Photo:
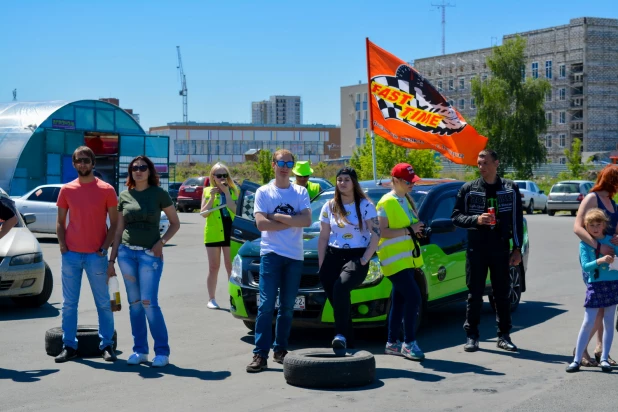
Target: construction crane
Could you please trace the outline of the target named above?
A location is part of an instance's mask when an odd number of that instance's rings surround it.
[[[186,77],[184,72],[183,67],[181,56],[180,46],[177,46],[178,64],[177,68],[179,72],[181,84],[181,90],[179,91],[179,95],[182,96],[183,114],[183,123],[188,125],[188,93],[186,81]]]
[[[446,15],[446,8],[449,7],[455,7],[455,6],[449,3],[448,3],[444,0],[442,0],[442,2],[438,4],[432,3],[432,7],[433,6],[437,8],[441,8],[442,19],[441,24],[442,22],[442,55],[445,55],[445,37]]]

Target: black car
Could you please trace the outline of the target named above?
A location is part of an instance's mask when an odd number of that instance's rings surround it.
[[[465,274],[465,258],[468,235],[467,230],[455,227],[451,219],[457,193],[463,182],[444,179],[423,179],[416,183],[412,196],[419,209],[419,217],[426,225],[426,237],[420,242],[425,265],[416,271],[416,280],[420,287],[423,300],[419,316],[426,310],[446,304],[467,299],[468,293]],[[244,181],[232,232],[232,241],[243,244],[234,258],[229,287],[231,312],[235,318],[242,319],[247,327],[254,328],[258,304],[260,254],[259,233],[255,224],[253,213],[253,197],[259,185]],[[297,295],[294,314],[293,326],[319,327],[332,326],[334,319],[333,310],[326,296],[319,279],[317,245],[320,227],[319,219],[322,206],[334,196],[334,189],[323,192],[312,201],[312,226],[304,229],[304,262],[300,288]],[[391,300],[391,283],[382,274],[377,256],[371,258],[368,275],[364,282],[351,293],[351,314],[355,326],[384,326],[386,322]],[[515,310],[525,289],[525,274],[529,253],[529,247],[526,222],[524,219],[524,240],[522,248],[522,264],[511,268],[511,309]],[[381,182],[360,182],[363,189],[375,205],[390,189],[390,181]],[[491,294],[491,286],[488,279],[486,294]]]

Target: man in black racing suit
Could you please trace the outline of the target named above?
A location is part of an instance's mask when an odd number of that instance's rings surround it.
[[[499,161],[495,151],[487,149],[479,153],[477,162],[481,178],[466,183],[460,188],[452,215],[452,220],[455,225],[468,230],[468,246],[466,256],[466,283],[469,291],[467,303],[466,319],[464,326],[467,336],[467,341],[463,349],[468,352],[477,351],[479,346],[479,324],[487,273],[489,269],[497,315],[498,336],[497,347],[509,351],[517,351],[517,347],[512,342],[509,334],[512,326],[509,297],[510,287],[510,279],[509,266],[518,266],[521,261],[521,248],[523,241],[523,213],[519,189],[513,181],[498,177],[497,172]],[[496,222],[492,226],[492,217],[488,212],[488,207],[495,207]],[[510,243],[511,238],[513,242],[512,251]]]

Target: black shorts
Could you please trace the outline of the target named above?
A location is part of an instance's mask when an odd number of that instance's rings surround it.
[[[205,243],[205,247],[230,247],[231,232],[232,226],[232,221],[231,217],[227,216],[222,216],[222,221],[224,236],[224,240],[217,242]]]

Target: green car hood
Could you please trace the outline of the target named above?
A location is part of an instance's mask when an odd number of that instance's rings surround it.
[[[304,259],[318,259],[318,255],[317,252],[318,248],[318,244],[319,232],[303,232],[304,250]],[[244,243],[239,250],[238,254],[243,257],[256,257],[260,255],[260,238],[250,241]]]

